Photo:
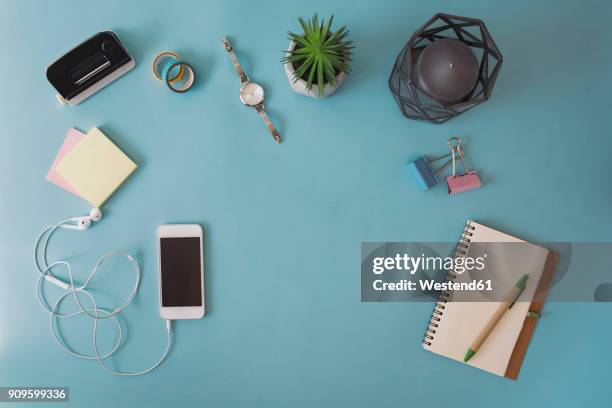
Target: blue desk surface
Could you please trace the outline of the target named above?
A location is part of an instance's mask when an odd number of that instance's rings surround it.
[[[0,172],[0,385],[70,385],[72,406],[185,406],[196,402],[202,406],[310,407],[315,406],[391,407],[428,405],[466,407],[573,406],[610,407],[611,305],[605,304],[552,303],[547,306],[517,383],[503,379],[423,351],[420,343],[433,306],[407,303],[365,304],[360,302],[360,242],[365,241],[454,241],[469,217],[530,239],[542,241],[612,241],[610,187],[612,56],[609,2],[515,1],[494,5],[487,1],[450,2],[315,0],[306,3],[235,1],[124,2],[46,2],[14,0],[0,5],[0,34],[3,43]],[[98,125],[141,166],[104,208],[106,218],[86,233],[68,232],[59,235],[50,254],[56,258],[72,256],[79,276],[84,276],[98,256],[110,249],[130,249],[143,260],[143,282],[136,301],[125,314],[130,338],[113,362],[122,370],[146,367],[161,353],[165,341],[163,322],[158,318],[155,231],[162,222],[199,222],[206,228],[206,276],[208,315],[202,320],[176,323],[176,344],[169,359],[156,371],[141,378],[119,378],[106,373],[94,362],[75,359],[58,349],[50,337],[48,317],[37,305],[31,247],[40,228],[63,218],[87,213],[90,205],[45,181],[45,174],[69,127],[85,130]],[[491,101],[444,125],[436,126],[403,119],[386,84],[395,57],[412,32],[438,10],[484,19],[506,59]],[[296,17],[313,13],[336,14],[337,23],[349,25],[356,48],[354,72],[337,95],[321,102],[291,93],[280,60],[288,30],[298,30]],[[46,65],[83,39],[102,29],[116,30],[137,61],[136,69],[79,107],[61,107],[44,75]],[[422,154],[444,152],[446,139],[457,134],[467,138],[469,161],[482,173],[483,189],[450,197],[443,186],[422,194],[405,171],[405,162]],[[276,146],[258,116],[240,104],[238,79],[219,39],[222,35],[230,36],[247,72],[267,89],[269,112],[287,141]],[[197,67],[200,80],[193,90],[183,95],[172,94],[151,75],[150,62],[160,50],[176,50]],[[126,291],[122,283],[129,270],[121,268],[100,277],[100,295],[118,299]],[[67,337],[84,350],[90,349],[87,320],[63,325]]]

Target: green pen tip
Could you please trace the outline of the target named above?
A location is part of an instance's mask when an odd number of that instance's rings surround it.
[[[469,360],[474,356],[476,352],[470,348],[469,348],[464,357],[464,362],[467,362]]]
[[[522,290],[524,290],[526,286],[526,283],[530,275],[524,274],[517,283],[516,286],[517,287]]]

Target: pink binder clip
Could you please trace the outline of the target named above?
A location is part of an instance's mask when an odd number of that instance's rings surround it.
[[[476,171],[470,171],[467,166],[464,159],[465,155],[461,143],[462,143],[461,139],[457,137],[449,139],[448,144],[451,150],[452,158],[452,163],[453,175],[446,178],[449,194],[454,194],[468,191],[479,188],[482,186],[480,179]],[[464,168],[464,174],[456,174],[456,162],[455,153],[458,155]]]

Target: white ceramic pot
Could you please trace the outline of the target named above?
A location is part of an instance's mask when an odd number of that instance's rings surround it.
[[[322,95],[319,95],[319,88],[317,84],[313,84],[311,90],[307,90],[307,82],[301,78],[298,78],[294,83],[294,74],[295,70],[291,62],[285,62],[284,67],[290,84],[292,88],[296,93],[315,98],[324,98],[335,92],[347,78],[347,74],[341,71],[336,77],[336,86],[329,84],[325,84]],[[296,46],[295,42],[291,41],[286,55],[289,56]]]

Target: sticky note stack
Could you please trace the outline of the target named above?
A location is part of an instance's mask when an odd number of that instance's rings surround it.
[[[74,129],[70,129],[47,175],[47,180],[76,195],[83,198],[95,207],[100,207],[132,173],[138,166],[105,135],[97,128],[93,128],[86,134]]]

